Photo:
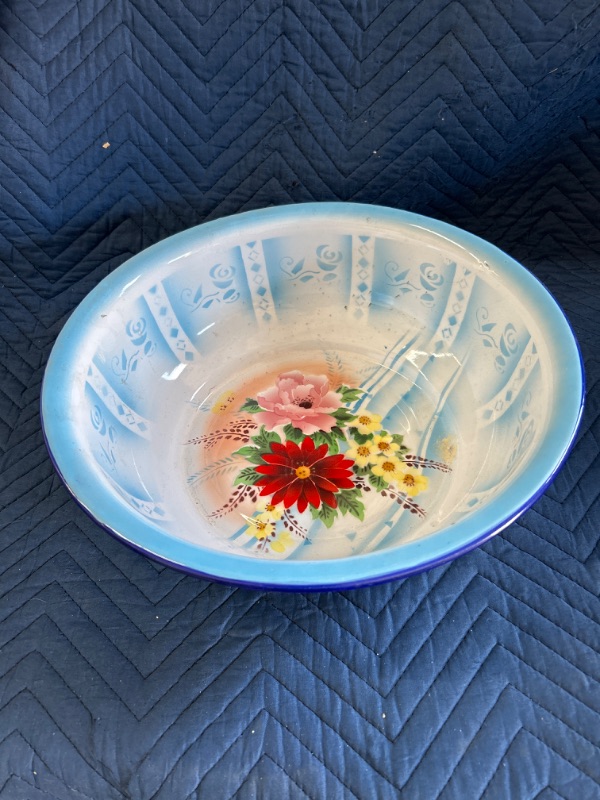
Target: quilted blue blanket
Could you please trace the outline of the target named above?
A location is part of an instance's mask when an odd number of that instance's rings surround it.
[[[600,12],[594,0],[124,0],[5,0],[0,6],[0,550],[0,799],[5,800],[170,800],[182,798],[348,798],[596,800],[600,795],[600,349]],[[447,220],[498,244],[534,272],[561,303],[579,339],[587,373],[587,405],[577,444],[555,483],[519,521],[477,551],[425,574],[377,587],[338,593],[284,595],[214,585],[151,562],[108,537],[75,505],[53,470],[43,442],[38,411],[42,375],[51,346],[72,309],[103,277],[133,254],[161,238],[212,217],[275,204],[331,199],[386,204]]]

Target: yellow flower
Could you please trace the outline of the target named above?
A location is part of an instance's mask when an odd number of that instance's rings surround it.
[[[224,413],[235,400],[235,394],[231,391],[225,391],[217,398],[214,404],[211,409],[212,412],[217,414]]]
[[[384,479],[388,483],[397,481],[402,469],[402,462],[394,455],[388,456],[378,456],[376,463],[371,470],[373,474]]]
[[[275,525],[273,522],[261,520],[253,517],[246,517],[248,524],[248,526],[245,531],[246,534],[261,540],[271,537],[275,531]]]
[[[352,447],[348,449],[344,455],[354,460],[359,467],[364,467],[376,460],[376,450],[372,442],[368,441],[363,444],[359,444],[355,442],[352,443]]]
[[[376,435],[372,441],[378,455],[389,456],[399,450],[399,445],[393,442],[391,435]]]
[[[275,540],[272,541],[270,545],[271,549],[278,553],[284,552],[286,548],[290,546],[293,542],[292,538],[287,531],[283,531],[278,534]]]
[[[426,490],[428,486],[428,478],[413,469],[408,467],[404,467],[395,478],[397,484],[400,491],[404,493],[410,497],[414,497],[421,492]]]
[[[438,441],[438,451],[443,461],[444,461],[450,464],[455,460],[458,450],[456,438],[452,436],[447,436]]]
[[[284,508],[282,504],[274,505],[270,502],[270,498],[260,498],[257,504],[258,511],[261,512],[257,515],[256,519],[262,522],[266,522],[266,523],[279,521],[282,517],[284,512]]]
[[[381,416],[362,409],[351,424],[359,430],[360,434],[367,435],[381,429]]]

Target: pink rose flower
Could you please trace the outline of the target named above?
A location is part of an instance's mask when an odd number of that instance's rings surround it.
[[[255,414],[255,418],[259,424],[264,425],[267,430],[272,431],[276,426],[289,424],[299,429],[306,435],[311,435],[319,431],[329,432],[337,424],[337,420],[331,415],[342,405],[341,396],[331,389],[328,379],[324,376],[305,375],[296,370],[280,374],[276,386],[257,394],[257,402],[263,410]]]

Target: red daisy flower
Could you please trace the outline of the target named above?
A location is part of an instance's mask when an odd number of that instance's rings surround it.
[[[273,495],[272,502],[275,506],[282,501],[286,509],[297,503],[299,513],[304,512],[309,504],[315,508],[319,508],[322,502],[332,508],[337,508],[336,493],[343,489],[355,489],[351,468],[355,462],[345,458],[343,454],[327,455],[328,445],[324,443],[317,448],[310,437],[305,437],[300,446],[289,440],[283,444],[275,442],[270,443],[271,452],[263,454],[262,458],[265,464],[255,468],[263,476],[256,482],[256,486],[262,486],[261,496]]]

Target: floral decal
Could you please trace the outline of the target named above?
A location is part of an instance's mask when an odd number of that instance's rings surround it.
[[[259,409],[256,414],[257,422],[265,426],[266,430],[272,431],[279,425],[291,424],[308,436],[320,430],[329,432],[335,426],[337,421],[333,414],[342,404],[342,398],[338,393],[330,390],[329,382],[325,376],[304,376],[300,371],[292,371],[280,375],[275,387],[257,395],[256,405]],[[249,400],[249,410],[255,410],[254,401]]]
[[[388,498],[413,514],[424,517],[426,512],[414,499],[428,489],[429,480],[423,471],[434,469],[449,473],[450,467],[445,463],[409,454],[401,434],[384,430],[382,417],[362,406],[363,390],[342,384],[333,389],[325,375],[310,375],[294,370],[280,374],[275,385],[246,400],[240,408],[240,415],[230,426],[188,441],[210,450],[218,441],[229,440],[243,445],[231,455],[244,462],[233,481],[232,492],[224,505],[212,512],[212,518],[219,518],[231,513],[244,502],[251,502],[256,510],[250,515],[242,514],[246,524],[243,533],[253,541],[256,551],[282,554],[297,546],[299,539],[307,540],[311,516],[330,529],[338,515],[350,515],[361,521],[366,517],[365,497],[372,492]]]
[[[303,513],[309,504],[315,509],[319,509],[322,503],[337,509],[336,493],[343,489],[354,489],[352,467],[354,462],[339,454],[328,456],[328,445],[324,443],[316,448],[313,440],[307,436],[302,441],[300,446],[291,440],[284,444],[274,441],[270,443],[270,452],[261,454],[261,463],[255,469],[261,476],[255,484],[262,487],[261,495],[272,495],[272,505],[283,503],[286,510],[296,504],[299,513]]]

